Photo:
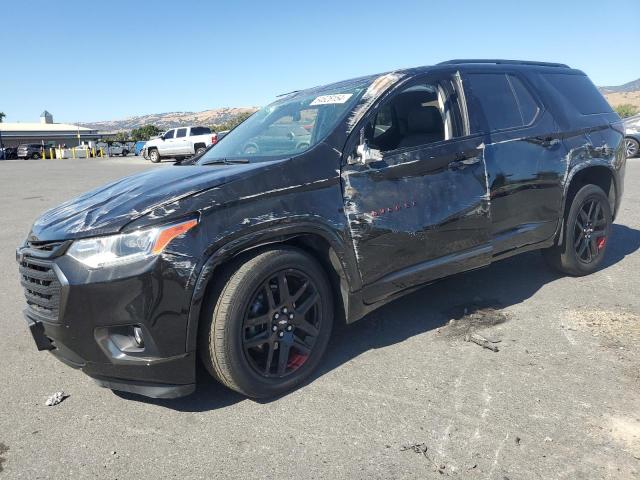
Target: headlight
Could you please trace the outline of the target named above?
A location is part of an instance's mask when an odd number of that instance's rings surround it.
[[[128,263],[144,259],[160,254],[168,244],[176,237],[188,231],[199,223],[194,218],[184,222],[122,234],[77,240],[70,247],[67,254],[90,268],[98,268],[120,264]]]

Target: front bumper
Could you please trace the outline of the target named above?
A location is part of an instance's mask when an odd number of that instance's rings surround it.
[[[185,271],[170,267],[171,259],[169,255],[110,270],[90,270],[75,260],[57,251],[53,254],[37,252],[42,258],[30,257],[35,253],[30,247],[17,250],[17,258],[21,265],[37,264],[39,278],[46,278],[43,268],[50,268],[57,280],[55,308],[53,313],[33,304],[33,293],[28,290],[30,283],[23,280],[30,275],[21,267],[21,274],[28,302],[24,315],[38,350],[49,350],[53,355],[71,367],[80,369],[103,387],[131,392],[158,398],[170,398],[187,395],[195,390],[195,351],[187,351],[186,335],[190,296],[186,287],[189,275]],[[133,343],[130,334],[134,326],[141,328],[144,335],[144,346],[140,347]],[[36,293],[47,294],[46,288],[39,279],[33,287]]]

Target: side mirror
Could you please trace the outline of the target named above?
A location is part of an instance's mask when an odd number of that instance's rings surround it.
[[[366,140],[364,141],[356,147],[355,158],[352,159],[351,156],[349,163],[354,164],[360,164],[364,165],[371,162],[382,160],[382,152],[379,150],[370,148]]]

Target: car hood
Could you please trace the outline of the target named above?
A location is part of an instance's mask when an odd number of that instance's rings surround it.
[[[254,163],[236,165],[180,166],[162,167],[124,178],[91,191],[66,202],[46,212],[34,222],[29,237],[30,241],[46,241],[63,240],[116,233],[127,224],[160,206],[221,185],[246,174],[250,171],[264,167],[264,163]]]

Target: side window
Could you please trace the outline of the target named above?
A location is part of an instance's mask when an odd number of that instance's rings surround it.
[[[501,130],[524,125],[516,97],[507,76],[503,74],[472,73],[467,75],[469,89],[467,89],[467,99],[472,101],[470,107],[470,117],[484,116],[486,123],[491,130]],[[472,133],[482,132],[482,125],[472,125]]]
[[[530,125],[534,120],[538,114],[539,110],[539,107],[535,100],[529,91],[523,84],[519,78],[513,75],[508,75],[508,79],[516,98],[523,125]]]
[[[163,137],[165,140],[174,138],[174,130],[170,130],[166,132]]]
[[[375,118],[373,128],[373,139],[375,140],[391,128],[392,124],[392,114],[391,105],[387,104],[378,111]]]
[[[460,119],[460,114],[457,101],[451,101],[456,92],[452,78],[436,79],[432,78],[419,81],[403,89],[383,104],[365,127],[364,135],[370,147],[383,153],[398,149],[417,147],[450,139],[456,136],[456,127],[454,119]]]
[[[190,132],[190,136],[196,136],[200,135],[211,134],[211,132],[210,128],[206,127],[192,127]]]
[[[176,138],[181,138],[186,137],[187,132],[187,128],[181,128],[176,130]]]

